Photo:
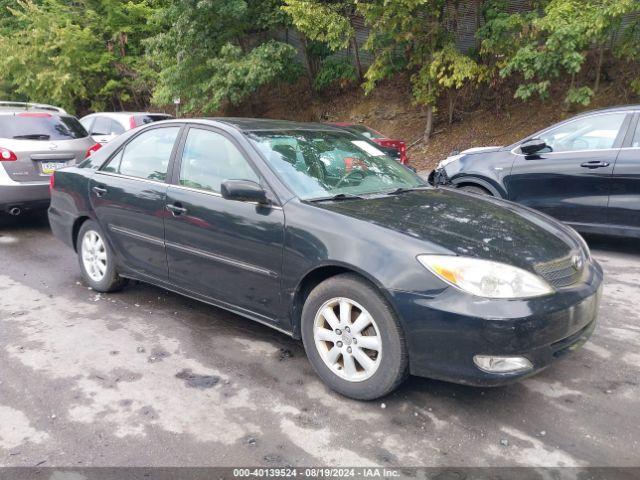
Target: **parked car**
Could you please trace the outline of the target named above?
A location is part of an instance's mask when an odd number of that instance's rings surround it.
[[[99,148],[75,117],[69,115],[62,109],[49,105],[13,102],[0,102],[0,211],[18,215],[28,209],[46,208],[49,203],[49,177],[54,170],[83,160]]]
[[[49,218],[54,234],[77,252],[82,279],[97,292],[111,292],[124,286],[129,278],[144,281],[240,314],[302,340],[313,369],[332,389],[355,399],[374,399],[394,390],[409,373],[474,385],[498,385],[531,375],[584,343],[595,327],[603,272],[576,231],[534,210],[492,198],[429,187],[420,177],[349,132],[327,125],[251,119],[185,119],[157,123],[123,134],[82,164],[55,172]],[[342,170],[325,169],[329,155]]]
[[[173,118],[171,115],[163,113],[131,112],[98,112],[82,117],[80,122],[91,135],[96,142],[103,144],[108,142],[124,132],[149,123]]]
[[[408,165],[409,161],[407,155],[406,142],[402,140],[389,138],[383,134],[365,125],[361,124],[345,122],[335,122],[331,124],[337,126],[356,134],[360,135],[374,142],[380,146],[386,154],[398,160],[401,164]]]
[[[507,199],[532,207],[555,217],[583,232],[623,236],[640,237],[640,106],[631,105],[587,112],[528,136],[524,139],[506,147],[473,148],[452,156],[441,162],[429,178],[434,185],[451,186],[479,194],[485,194]]]

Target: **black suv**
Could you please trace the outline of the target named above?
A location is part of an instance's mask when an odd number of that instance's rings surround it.
[[[520,203],[554,216],[583,232],[635,237],[640,237],[640,105],[632,105],[587,112],[551,126],[509,146],[473,148],[451,156],[440,162],[428,179],[435,186],[451,186],[475,193],[492,195]]]

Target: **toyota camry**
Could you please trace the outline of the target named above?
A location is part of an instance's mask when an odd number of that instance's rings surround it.
[[[391,392],[410,374],[478,386],[500,385],[534,374],[585,342],[595,327],[603,272],[576,231],[545,215],[507,201],[427,186],[417,175],[353,133],[329,125],[268,120],[222,118],[161,121],[124,133],[79,165],[57,170],[51,180],[52,198],[48,216],[55,235],[76,251],[83,280],[100,293],[124,288],[129,278],[147,282],[250,318],[303,341],[309,360],[319,377],[338,393],[357,399],[373,399]]]

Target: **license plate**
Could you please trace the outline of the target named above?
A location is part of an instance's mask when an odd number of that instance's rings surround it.
[[[56,170],[65,166],[66,166],[66,162],[42,162],[41,165],[42,173],[47,174],[51,174]]]

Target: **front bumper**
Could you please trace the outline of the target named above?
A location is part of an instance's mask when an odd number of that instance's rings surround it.
[[[490,300],[471,296],[450,287],[430,297],[409,292],[391,291],[392,300],[404,326],[408,345],[411,374],[477,386],[495,386],[509,383],[534,374],[585,343],[594,330],[602,288],[602,270],[597,263],[592,262],[584,283],[559,290],[554,295],[526,300]],[[527,358],[533,365],[532,369],[514,373],[490,373],[480,370],[473,362],[474,355],[521,356]]]
[[[440,168],[431,171],[427,179],[428,183],[433,186],[446,185],[451,185],[451,182],[447,175],[445,168]]]

